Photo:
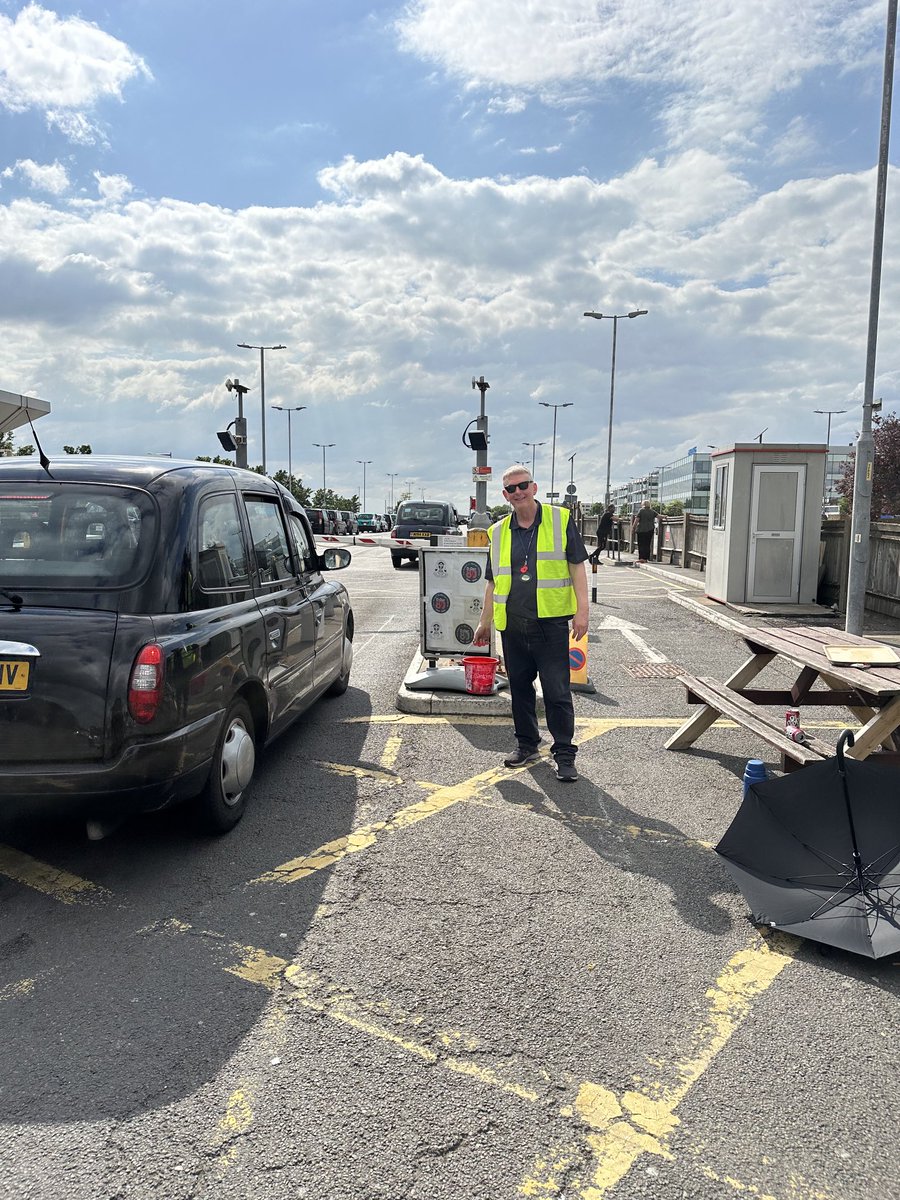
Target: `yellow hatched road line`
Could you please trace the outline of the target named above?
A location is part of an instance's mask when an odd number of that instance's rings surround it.
[[[386,835],[393,834],[434,816],[458,804],[471,801],[500,782],[513,777],[521,769],[501,766],[489,769],[455,785],[437,787],[424,799],[401,809],[386,820],[365,825],[345,836],[332,840],[306,855],[292,859],[251,880],[250,884],[289,884],[296,883],[321,870],[332,867],[350,854],[359,853],[373,846]],[[621,720],[594,719],[584,723],[579,740],[582,744],[622,724]],[[636,719],[639,725],[653,724],[655,719]]]
[[[0,874],[46,895],[64,904],[95,903],[106,900],[112,895],[108,889],[63,870],[42,862],[7,845],[0,845]]]

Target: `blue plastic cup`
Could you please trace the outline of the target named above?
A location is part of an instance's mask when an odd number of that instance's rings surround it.
[[[743,777],[743,794],[746,796],[748,788],[753,784],[764,781],[768,778],[768,771],[763,761],[758,759],[752,759],[747,762]]]

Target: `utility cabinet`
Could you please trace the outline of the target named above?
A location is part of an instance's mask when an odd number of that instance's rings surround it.
[[[812,604],[816,602],[822,505],[827,447],[823,444],[767,444],[739,443],[711,454],[710,504],[707,548],[706,595],[726,603]]]

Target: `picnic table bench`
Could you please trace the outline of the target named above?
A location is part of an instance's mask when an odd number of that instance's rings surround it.
[[[732,623],[752,654],[723,685],[708,677],[679,676],[686,689],[689,703],[703,706],[666,741],[666,749],[681,750],[693,744],[720,716],[734,721],[780,751],[783,769],[788,770],[833,755],[833,747],[808,733],[805,743],[794,743],[784,732],[784,708],[804,706],[846,706],[862,724],[846,754],[860,760],[877,751],[878,760],[900,765],[900,662],[865,662],[866,658],[888,658],[891,649],[875,641],[834,630],[811,627],[744,626]],[[763,689],[747,686],[771,663],[778,658],[799,669],[792,686]],[[826,651],[840,647],[852,661],[835,663]],[[777,716],[764,712],[765,706],[779,706],[783,710]],[[814,690],[817,680],[825,685]]]

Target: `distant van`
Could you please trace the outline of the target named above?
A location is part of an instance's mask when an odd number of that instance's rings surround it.
[[[393,538],[415,540],[422,539],[425,544],[430,544],[431,536],[454,534],[459,533],[459,519],[457,511],[452,503],[426,500],[420,501],[409,500],[400,504],[397,510],[394,526],[391,532]],[[417,558],[417,551],[391,548],[392,565],[398,569],[405,558],[414,562]]]

